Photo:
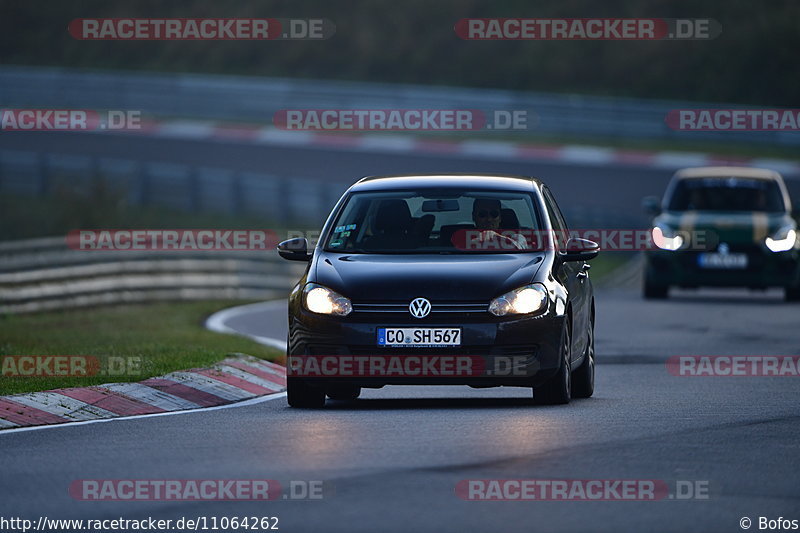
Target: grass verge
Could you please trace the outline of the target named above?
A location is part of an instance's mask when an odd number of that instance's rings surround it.
[[[202,301],[194,302],[142,304],[44,313],[40,314],[0,316],[0,358],[4,367],[9,364],[4,355],[79,355],[96,356],[107,373],[103,375],[72,377],[16,377],[0,376],[0,395],[72,387],[80,387],[105,383],[137,381],[179,370],[208,366],[224,358],[231,352],[241,352],[272,361],[282,362],[283,356],[279,350],[263,346],[247,338],[207,331],[202,324],[207,316],[221,309],[247,302],[235,301]],[[133,365],[123,369],[120,358]],[[102,362],[117,362],[106,369]]]

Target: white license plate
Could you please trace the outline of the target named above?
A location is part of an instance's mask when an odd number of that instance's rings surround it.
[[[704,253],[699,255],[698,259],[698,263],[701,268],[735,269],[742,269],[747,268],[748,262],[748,258],[746,254],[731,254],[709,253]]]
[[[428,347],[457,346],[461,346],[461,328],[378,328],[377,342],[379,346],[398,346],[407,347],[411,346]]]

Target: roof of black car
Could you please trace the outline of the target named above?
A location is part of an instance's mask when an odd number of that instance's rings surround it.
[[[535,184],[541,184],[540,180],[532,177],[515,175],[489,174],[468,174],[427,174],[376,176],[370,176],[363,178],[350,188],[354,191],[395,190],[399,189],[460,188],[487,190],[532,191]]]

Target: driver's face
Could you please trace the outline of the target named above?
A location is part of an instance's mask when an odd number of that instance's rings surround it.
[[[473,207],[473,220],[477,229],[491,229],[495,230],[499,228],[501,217],[499,202],[487,201],[476,201]]]

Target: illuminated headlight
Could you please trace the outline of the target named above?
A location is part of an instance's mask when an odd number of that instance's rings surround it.
[[[652,229],[652,233],[654,244],[660,249],[672,251],[678,250],[684,243],[684,239],[681,235],[666,227],[657,226]]]
[[[306,309],[314,313],[330,315],[347,316],[352,310],[352,305],[349,299],[325,287],[314,284],[308,284],[304,290],[303,299],[304,305]]]
[[[772,236],[766,237],[765,244],[770,251],[774,252],[781,252],[790,250],[795,246],[797,235],[795,227],[791,225],[787,225],[780,229],[774,234]]]
[[[496,316],[503,316],[517,314],[528,314],[540,311],[547,307],[548,295],[546,289],[541,284],[532,284],[511,291],[492,300],[489,306],[489,312]]]

